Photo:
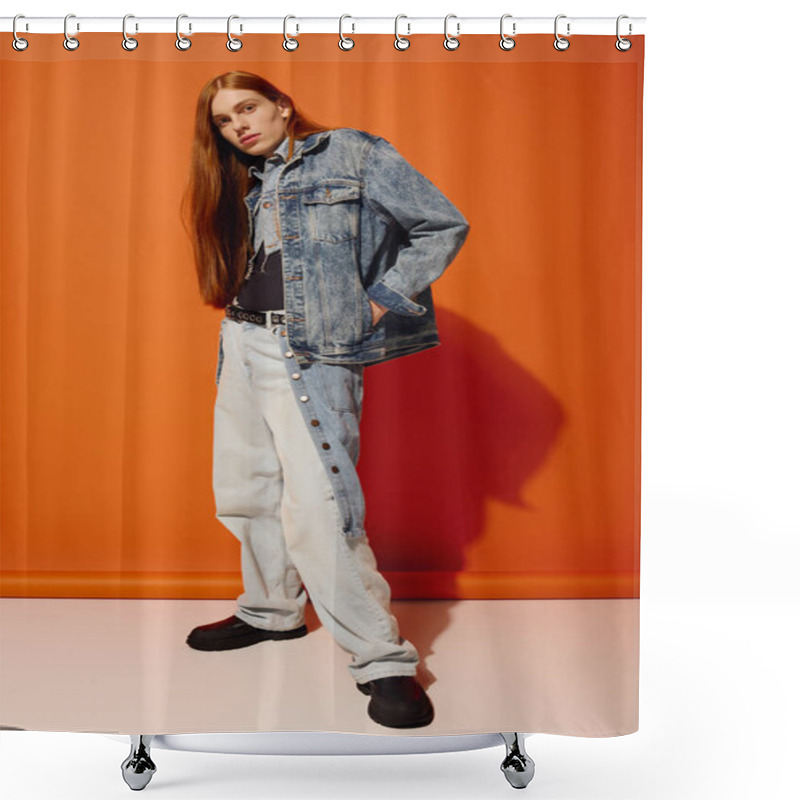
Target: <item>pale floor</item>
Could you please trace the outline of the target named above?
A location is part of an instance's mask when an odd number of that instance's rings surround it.
[[[515,797],[542,800],[748,800],[795,800],[799,791],[796,770],[800,697],[796,630],[800,613],[800,599],[774,598],[671,597],[662,599],[644,598],[641,607],[641,727],[635,735],[603,739],[540,735],[528,737],[525,747],[537,765],[534,779],[524,792],[514,793],[498,769],[505,752],[502,744],[485,750],[422,755],[304,756],[251,756],[153,750],[158,770],[143,794],[174,800],[432,800],[501,800]],[[0,795],[11,800],[106,800],[131,796],[119,768],[129,751],[129,743],[91,734],[0,731]]]
[[[199,652],[184,643],[192,627],[231,615],[236,603],[224,600],[3,599],[0,604],[0,725],[29,730],[133,734],[281,731],[319,731],[420,736],[515,731],[602,737],[631,733],[638,728],[639,600],[532,600],[396,601],[391,604],[402,634],[416,645],[422,659],[418,675],[437,713],[432,725],[415,729],[390,729],[372,722],[366,714],[367,699],[356,688],[347,668],[350,659],[320,624],[310,604],[307,612],[308,637],[282,642],[265,642],[228,652]]]

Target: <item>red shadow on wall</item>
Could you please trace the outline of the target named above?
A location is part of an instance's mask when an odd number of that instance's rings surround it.
[[[521,496],[522,486],[540,469],[559,434],[565,416],[561,405],[545,386],[523,368],[498,340],[466,319],[447,310],[437,309],[437,320],[442,346],[371,367],[365,371],[365,391],[361,425],[362,445],[358,467],[366,499],[366,529],[382,572],[436,572],[436,597],[459,597],[455,577],[465,569],[465,551],[485,531],[487,503],[491,500],[531,509]],[[487,570],[501,570],[500,561],[518,563],[511,553],[494,565],[486,565]]]

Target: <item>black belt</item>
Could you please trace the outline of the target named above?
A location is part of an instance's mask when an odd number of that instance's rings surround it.
[[[284,311],[270,311],[262,312],[244,309],[234,305],[228,305],[225,310],[226,318],[239,322],[249,322],[265,326],[268,324],[285,324],[286,315]]]

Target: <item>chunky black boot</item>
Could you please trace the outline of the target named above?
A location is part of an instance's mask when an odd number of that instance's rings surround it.
[[[187,644],[194,649],[206,651],[214,651],[235,649],[245,647],[266,640],[279,640],[299,638],[306,635],[308,631],[305,623],[296,629],[285,631],[274,631],[257,628],[234,615],[226,619],[217,622],[199,626],[192,630],[186,640]]]
[[[372,680],[362,684],[357,682],[357,688],[363,693],[372,697],[366,711],[371,719],[379,724],[390,727],[401,728],[421,727],[430,724],[434,716],[434,709],[424,689],[413,676],[390,676]]]

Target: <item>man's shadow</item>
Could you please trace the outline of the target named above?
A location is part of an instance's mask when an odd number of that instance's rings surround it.
[[[449,622],[449,611],[458,597],[454,578],[465,569],[465,550],[483,534],[488,501],[529,508],[520,495],[524,484],[539,470],[555,442],[564,420],[564,409],[552,393],[514,359],[512,343],[503,343],[465,318],[444,309],[437,309],[437,322],[442,346],[366,368],[358,471],[366,498],[365,526],[381,573],[416,572],[416,596],[442,600],[426,604],[424,629],[409,606],[393,608],[402,631],[407,630],[422,659]],[[430,590],[426,595],[425,573],[431,573]],[[404,610],[408,612],[408,626],[403,625]],[[524,341],[525,349],[536,345]]]

